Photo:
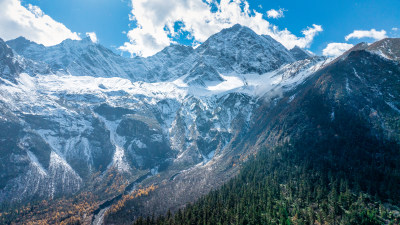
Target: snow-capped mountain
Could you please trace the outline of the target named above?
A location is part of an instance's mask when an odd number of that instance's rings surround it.
[[[284,89],[297,85],[326,62],[321,58],[311,58],[296,62],[293,55],[285,48],[270,37],[258,35],[248,28],[237,25],[213,36],[197,49],[176,45],[170,46],[153,56],[146,58],[124,58],[87,39],[80,41],[67,40],[56,46],[48,47],[20,38],[3,43],[3,65],[8,65],[13,76],[3,72],[0,93],[1,108],[5,113],[1,118],[5,126],[14,127],[16,135],[11,143],[17,151],[4,154],[2,163],[4,167],[14,164],[22,171],[10,177],[6,169],[2,173],[4,188],[0,191],[1,199],[23,200],[38,196],[44,198],[77,191],[94,172],[106,173],[109,168],[116,168],[129,177],[136,173],[150,169],[175,173],[212,160],[215,155],[221,155],[226,147],[237,134],[238,130],[244,133],[251,124],[252,113],[257,106],[259,97],[273,92],[272,98]],[[32,61],[48,70],[39,73],[24,69],[27,61]],[[18,163],[13,161],[17,157]]]
[[[22,37],[5,42],[17,53],[27,59],[46,63],[51,68],[53,73],[59,72],[79,76],[88,75],[98,77],[119,77],[137,81],[153,82],[162,81],[172,81],[192,71],[196,71],[195,67],[199,65],[208,65],[220,73],[257,73],[261,74],[278,68],[284,64],[296,61],[292,53],[278,42],[268,36],[260,36],[250,29],[236,24],[231,28],[225,29],[209,38],[205,43],[195,49],[186,46],[174,45],[168,47],[153,56],[146,58],[136,57],[132,59],[125,58],[118,55],[98,44],[94,43],[88,38],[79,41],[73,40],[66,40],[56,46],[46,47],[27,40]]]
[[[27,59],[45,63],[51,68],[53,73],[60,72],[80,76],[91,74],[98,77],[112,77],[117,76],[127,78],[134,78],[134,74],[135,70],[139,70],[144,68],[144,66],[140,67],[140,63],[133,64],[131,61],[119,56],[102,46],[94,43],[88,38],[84,39],[80,41],[68,39],[57,45],[48,47],[34,43],[22,37],[5,42],[17,53]],[[130,68],[133,67],[134,69],[124,69],[124,67]]]
[[[212,36],[195,50],[203,57],[206,62],[216,68],[220,72],[253,73],[258,73],[260,74],[271,71],[278,68],[282,65],[287,63],[294,62],[295,60],[291,53],[282,45],[269,36],[260,36],[250,29],[240,25],[236,25],[231,28],[225,29],[218,33]]]
[[[335,70],[334,74],[355,74],[339,80],[346,88],[326,90],[330,98],[351,94],[353,88],[361,88],[361,84],[374,90],[372,84],[381,82],[367,75],[373,72],[372,67],[365,67],[362,77],[358,63],[385,61],[387,65],[382,80],[393,74],[398,75],[397,48],[384,46],[398,46],[397,42],[359,46],[362,52],[353,49],[336,60],[315,56],[297,47],[290,51],[269,36],[260,36],[247,27],[236,25],[212,36],[196,49],[185,46],[173,45],[148,58],[124,58],[87,38],[81,41],[67,40],[56,46],[46,47],[21,38],[6,42],[0,41],[0,126],[6,129],[0,129],[0,202],[20,202],[35,199],[48,199],[75,193],[89,187],[93,179],[104,180],[110,172],[116,170],[129,185],[144,175],[146,179],[140,180],[141,184],[159,184],[159,190],[146,207],[153,207],[160,194],[170,196],[158,205],[160,211],[168,206],[179,207],[232,177],[238,169],[235,165],[241,162],[262,143],[272,143],[289,139],[306,125],[295,126],[285,133],[281,127],[285,125],[283,118],[288,118],[293,107],[300,108],[305,89],[318,80],[321,87],[332,81],[325,79],[333,69],[340,70],[339,63],[345,63],[346,72]],[[380,90],[374,96],[385,96],[386,109],[395,114],[398,110],[397,93]],[[388,122],[385,116],[375,124]],[[355,72],[349,68],[354,65]],[[303,119],[296,117],[296,122]]]
[[[14,82],[18,75],[23,72],[28,73],[32,75],[41,74],[48,74],[52,71],[46,64],[27,59],[22,57],[17,54],[0,38],[0,77],[4,78],[10,81]]]

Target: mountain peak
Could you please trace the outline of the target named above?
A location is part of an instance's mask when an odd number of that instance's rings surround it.
[[[246,26],[243,26],[239,24],[235,24],[235,25],[229,28],[226,28],[220,31],[217,35],[222,36],[228,35],[233,35],[239,38],[246,35],[251,35],[255,37],[258,36],[253,30]]]
[[[31,42],[31,41],[22,36],[20,36],[12,40],[17,41],[21,43],[26,42]]]
[[[400,61],[400,38],[386,38],[369,45],[367,49],[372,52],[382,56],[383,57],[391,60]]]
[[[14,39],[10,40],[10,42],[14,41],[20,43],[36,43],[32,41],[31,41],[26,38],[22,36],[20,36]]]
[[[27,45],[43,46],[44,48],[44,45],[40,44],[37,43],[28,39],[23,36],[20,36],[16,38],[5,42],[10,46],[15,46],[13,45],[18,46],[16,45],[21,46],[29,46]]]
[[[88,36],[84,38],[80,41],[83,42],[96,43]]]
[[[243,26],[237,23],[238,24],[236,24],[230,28],[237,29],[243,27]]]
[[[290,50],[290,51],[295,59],[298,60],[302,60],[312,57],[312,55],[308,52],[305,50],[301,48],[296,45],[295,47]]]
[[[60,45],[64,46],[72,46],[70,47],[79,46],[86,46],[93,45],[97,44],[93,42],[90,38],[91,37],[87,37],[80,40],[78,40],[66,39],[59,44],[54,46],[58,46]]]
[[[226,28],[222,29],[219,33],[229,33],[236,32],[240,30],[246,26],[243,26],[239,24],[236,24],[231,27]],[[248,29],[252,31],[249,27]]]
[[[171,44],[171,45],[166,47],[160,52],[155,55],[157,55],[161,54],[176,55],[188,55],[194,52],[194,49],[190,46],[181,45],[177,44]]]
[[[227,28],[218,33],[213,35],[195,50],[199,55],[203,55],[208,64],[212,66],[220,72],[231,72],[235,71],[239,73],[264,73],[279,68],[281,65],[295,61],[291,53],[281,44],[269,36],[262,36],[257,34],[249,28],[237,24],[230,28]]]
[[[39,44],[26,38],[22,36],[12,40],[6,41],[7,45],[8,45],[19,54],[29,48],[45,48],[45,46],[41,44]]]
[[[396,61],[400,61],[400,38],[386,38],[379,41],[377,41],[369,45],[368,43],[364,42],[362,42],[356,45],[344,53],[335,60],[332,63],[337,61],[341,59],[345,59],[351,52],[363,50],[379,55],[387,59]]]

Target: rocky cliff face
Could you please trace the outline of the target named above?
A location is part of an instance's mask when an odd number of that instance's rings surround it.
[[[22,70],[21,66],[19,64],[16,60],[14,56],[13,52],[1,38],[0,41],[0,73],[1,77],[11,81],[15,82],[15,78]]]

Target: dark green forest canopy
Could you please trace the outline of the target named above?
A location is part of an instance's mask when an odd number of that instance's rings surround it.
[[[399,224],[400,220],[399,208],[400,204],[400,158],[399,145],[393,142],[381,140],[373,136],[362,120],[352,117],[343,111],[336,111],[336,122],[329,125],[330,129],[326,129],[324,135],[316,136],[312,132],[305,132],[298,141],[294,141],[272,149],[265,148],[243,166],[239,175],[220,188],[203,197],[193,204],[187,205],[185,209],[156,218],[152,217],[138,219],[134,224],[291,224]],[[125,218],[121,217],[117,218],[110,216],[106,220],[117,222],[123,222]]]

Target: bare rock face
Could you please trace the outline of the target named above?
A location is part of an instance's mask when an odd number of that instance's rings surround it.
[[[16,61],[15,63],[14,55],[12,49],[8,47],[6,43],[1,39],[0,40],[0,73],[1,77],[11,81],[15,82],[15,78],[22,70],[21,66]]]

